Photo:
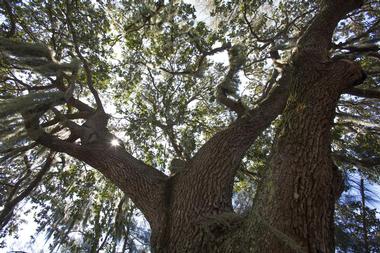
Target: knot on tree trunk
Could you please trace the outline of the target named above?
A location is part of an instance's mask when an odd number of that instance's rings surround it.
[[[237,214],[230,212],[225,212],[219,214],[202,216],[197,222],[197,223],[204,233],[214,240],[233,231],[237,229],[241,226],[243,221],[243,217]]]
[[[333,168],[333,180],[332,184],[333,188],[333,194],[335,198],[335,200],[338,200],[344,190],[345,185],[344,182],[343,174],[335,164],[334,163],[332,170]]]
[[[351,88],[351,87],[359,85],[363,83],[367,76],[365,72],[363,70],[359,63],[346,59],[340,59],[335,62],[337,67],[338,73],[341,73],[341,77],[342,77],[344,82],[345,88]]]

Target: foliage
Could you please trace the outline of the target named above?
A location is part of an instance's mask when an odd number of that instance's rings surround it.
[[[50,108],[41,119],[46,132],[67,139],[71,130],[65,123],[66,118],[80,125],[89,118],[74,106],[64,104],[68,88],[75,86],[73,97],[99,109],[97,90],[106,112],[110,114],[108,129],[122,141],[129,152],[146,163],[168,174],[168,167],[173,159],[189,160],[211,136],[223,129],[239,116],[218,99],[217,89],[228,73],[232,73],[232,82],[225,97],[246,107],[254,107],[268,96],[282,72],[272,64],[278,61],[286,65],[299,37],[311,21],[318,8],[317,1],[215,1],[207,11],[197,11],[192,4],[181,1],[61,0],[32,0],[28,1],[4,1],[0,10],[1,29],[0,94],[0,200],[2,208],[11,199],[25,191],[42,168],[49,151],[30,139],[24,127],[23,113],[35,110],[39,106]],[[54,154],[54,160],[38,184],[22,201],[29,203],[39,226],[37,233],[46,233],[50,249],[65,252],[94,252],[101,249],[107,252],[147,249],[149,232],[141,223],[141,215],[134,205],[121,191],[98,172],[79,162],[61,154]],[[340,99],[333,134],[332,146],[334,159],[340,170],[349,173],[361,173],[377,184],[380,179],[380,109],[379,98],[344,94]],[[375,1],[367,1],[365,7],[371,11],[358,11],[340,23],[335,32],[331,53],[335,58],[346,57],[359,62],[369,76],[360,89],[379,91],[380,80],[379,59],[379,36],[380,4]],[[235,207],[243,214],[251,204],[253,194],[265,168],[278,122],[274,121],[255,143],[243,159],[235,181]],[[343,236],[354,238],[349,246],[338,244],[338,248],[348,247],[354,251],[359,244],[357,203],[351,202],[340,208],[337,223]],[[16,236],[24,211],[19,204],[14,207],[0,235]],[[367,210],[372,232],[379,228],[376,210]],[[58,66],[46,72],[41,62],[29,61],[31,55]],[[32,55],[36,49],[43,49],[44,55]],[[200,21],[210,11],[211,21]],[[18,41],[11,48],[10,41]],[[272,57],[276,51],[279,58]]]
[[[336,216],[337,216],[336,223],[336,244],[337,252],[363,252],[364,247],[363,230],[362,217],[361,210],[361,203],[356,201],[351,201],[338,206]],[[370,248],[370,252],[378,252],[380,249],[379,239],[380,225],[380,220],[377,218],[378,212],[376,209],[371,209],[367,207],[365,211],[366,220],[368,225],[368,236]]]

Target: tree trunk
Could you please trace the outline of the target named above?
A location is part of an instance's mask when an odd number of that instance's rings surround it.
[[[194,157],[190,158],[182,170],[169,177],[152,167],[135,158],[122,147],[111,147],[105,138],[93,143],[85,143],[78,145],[48,134],[41,128],[39,118],[44,113],[31,111],[24,114],[25,125],[29,135],[36,142],[59,152],[64,152],[94,167],[121,189],[136,205],[142,212],[150,223],[152,231],[151,242],[152,251],[156,253],[189,252],[285,252],[329,253],[334,251],[333,221],[334,203],[340,192],[340,174],[330,158],[330,130],[332,126],[336,104],[341,93],[363,79],[363,74],[359,66],[351,61],[343,60],[333,61],[328,57],[332,36],[337,23],[348,13],[361,6],[362,0],[322,0],[320,10],[298,42],[296,50],[278,82],[278,86],[272,89],[269,95],[253,109],[246,112],[226,129],[218,133],[203,145]],[[259,186],[253,209],[244,220],[233,213],[231,204],[234,178],[238,167],[245,153],[258,137],[284,109],[286,105],[266,174]],[[105,131],[107,136],[113,136]]]
[[[84,64],[88,86],[93,94],[98,107],[96,111],[73,98],[66,98],[67,92],[63,95],[65,102],[91,115],[84,125],[79,125],[57,114],[57,120],[62,120],[62,125],[70,130],[72,135],[68,139],[44,130],[41,118],[51,108],[46,104],[38,108],[27,109],[23,114],[29,137],[38,143],[58,152],[63,152],[94,167],[129,197],[141,211],[149,222],[152,230],[151,246],[154,253],[191,252],[197,253],[206,252],[290,252],[330,253],[334,251],[334,235],[333,222],[334,204],[340,193],[341,177],[330,157],[331,130],[337,101],[341,93],[363,79],[363,74],[358,64],[345,60],[332,60],[328,57],[332,36],[337,23],[348,13],[361,5],[362,0],[319,0],[321,8],[301,37],[289,64],[285,67],[277,86],[270,90],[270,94],[252,109],[242,108],[232,109],[238,112],[238,119],[226,129],[219,132],[203,145],[194,157],[187,155],[169,132],[169,137],[178,156],[187,159],[186,166],[177,174],[169,176],[135,158],[122,146],[111,146],[109,142],[114,138],[106,128],[107,116],[102,108],[99,97],[92,84],[92,74],[86,61],[80,52],[68,13],[65,18],[71,31],[77,54]],[[234,214],[232,208],[232,198],[234,178],[244,154],[259,136],[284,109],[268,167],[258,187],[253,209],[244,219]],[[100,225],[100,208],[95,215],[94,242],[89,252],[98,252],[102,247]],[[366,244],[365,199],[362,190],[363,223]],[[5,207],[4,217],[8,215],[15,205]],[[228,100],[222,103],[232,108],[237,107]],[[124,242],[123,252],[128,245],[127,231]],[[90,142],[89,135],[99,136]],[[63,82],[63,78],[58,78],[53,82]],[[283,34],[279,33],[275,37],[281,38]],[[19,203],[20,197],[12,202]],[[0,213],[0,227],[3,219]],[[116,241],[112,250],[116,251]],[[73,141],[78,137],[80,142]],[[228,74],[231,80],[233,75]]]
[[[221,134],[208,142],[190,162],[184,172],[169,179],[166,199],[167,207],[165,216],[166,224],[158,240],[152,245],[157,252],[289,252],[334,253],[334,229],[333,224],[334,204],[341,192],[342,178],[330,155],[331,131],[337,101],[343,91],[363,81],[364,75],[359,65],[347,60],[332,60],[328,57],[333,32],[338,22],[349,12],[360,6],[362,2],[358,0],[321,1],[321,10],[297,44],[297,49],[283,73],[282,79],[289,83],[289,96],[266,173],[258,188],[253,210],[244,221],[233,215],[231,203],[234,170],[227,169],[238,165],[243,155],[256,136],[241,134],[252,131],[248,125],[260,124],[259,116],[263,116],[269,109],[258,114],[256,120],[231,126],[228,135]]]
[[[199,183],[205,178],[211,176],[202,174],[194,175],[193,164],[189,164],[184,169],[168,179],[166,201],[167,206],[166,213],[161,215],[165,216],[165,222],[164,226],[157,235],[154,235],[155,231],[152,231],[151,243],[153,252],[217,252],[212,240],[215,231],[208,231],[213,228],[213,223],[209,218],[214,218],[225,213],[232,213],[232,202],[231,204],[233,182],[225,185],[220,185],[218,178],[221,174],[213,174],[215,180],[207,185]],[[205,194],[209,191],[208,187],[211,188],[221,188],[213,194]],[[219,163],[230,162],[230,158],[226,156],[226,160],[217,161]],[[219,192],[224,192],[227,194],[217,197]]]
[[[258,188],[254,207],[243,224],[232,237],[233,229],[243,223],[231,213],[231,200],[232,180],[223,180],[223,176],[231,177],[220,172],[220,168],[236,166],[252,136],[243,136],[230,131],[230,136],[224,137],[240,140],[240,145],[220,148],[223,144],[235,142],[231,141],[215,142],[209,141],[220,154],[208,153],[194,157],[190,169],[183,174],[173,178],[168,189],[167,203],[170,203],[167,214],[166,237],[161,246],[167,245],[167,252],[289,252],[334,253],[334,229],[333,224],[334,204],[341,192],[342,178],[330,155],[331,131],[337,101],[343,91],[361,82],[365,76],[358,64],[347,60],[331,60],[328,55],[333,32],[337,23],[349,12],[360,6],[362,2],[354,0],[348,1],[322,1],[321,10],[297,44],[297,49],[283,73],[283,79],[289,81],[289,96],[283,116],[266,174]],[[204,165],[208,166],[209,170],[196,170]],[[202,187],[213,189],[212,191],[198,189]],[[209,184],[200,182],[207,180]],[[186,173],[192,176],[185,177]]]
[[[318,62],[315,59],[306,60],[307,57],[302,57],[302,64],[296,59],[288,74],[292,76],[290,95],[283,115],[281,127],[277,131],[277,141],[265,176],[258,189],[255,205],[247,221],[237,234],[243,235],[237,240],[237,245],[223,245],[223,238],[228,238],[225,234],[241,224],[241,220],[232,214],[231,196],[232,183],[226,185],[215,185],[223,181],[218,179],[219,173],[211,176],[206,174],[190,175],[195,168],[188,169],[169,179],[167,194],[167,202],[169,205],[166,215],[166,226],[157,244],[155,244],[155,252],[310,252],[310,253],[334,252],[334,238],[333,215],[334,214],[334,204],[340,194],[342,177],[330,157],[331,130],[337,101],[343,90],[362,78],[361,68],[353,62],[342,60],[339,61]],[[198,184],[206,178],[211,179],[207,187],[224,188],[225,190],[215,191],[215,192],[225,192],[225,196],[215,198],[211,191],[196,188],[203,184]],[[223,166],[223,164],[232,163],[227,153],[220,155],[226,158],[218,160],[215,166]],[[202,195],[204,192],[211,192],[210,196]],[[207,156],[204,157],[204,163],[207,163]],[[188,164],[189,168],[195,164]]]
[[[360,67],[350,61],[336,61],[320,62],[312,58],[302,57],[302,63],[295,61],[288,103],[283,116],[281,125],[277,133],[277,141],[269,164],[269,168],[259,188],[254,208],[250,215],[250,226],[247,230],[252,231],[255,240],[252,252],[334,252],[334,237],[333,218],[335,201],[340,194],[341,177],[330,157],[330,146],[331,140],[330,131],[332,127],[336,104],[341,92],[362,77]]]

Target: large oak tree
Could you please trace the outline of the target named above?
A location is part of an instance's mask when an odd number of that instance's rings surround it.
[[[121,211],[123,202],[128,197],[149,222],[151,230],[150,246],[153,252],[334,252],[334,206],[344,188],[343,170],[351,164],[370,177],[378,178],[379,153],[377,148],[379,129],[379,42],[380,4],[376,1],[346,0],[296,1],[217,1],[207,7],[213,13],[206,26],[204,21],[207,10],[197,14],[192,6],[180,1],[113,1],[67,0],[63,1],[37,0],[23,2],[4,0],[2,4],[3,23],[0,41],[1,57],[1,93],[2,161],[5,177],[25,167],[27,172],[15,176],[16,182],[1,185],[6,194],[0,218],[1,227],[5,227],[11,218],[17,204],[32,192],[45,176],[51,180],[69,166],[83,162],[103,174],[112,190],[102,197],[112,199],[117,187],[125,196],[117,207]],[[247,176],[253,177],[254,191],[248,196],[254,204],[242,212],[233,211],[234,183]],[[94,242],[89,252],[100,250],[111,232],[103,236],[99,229],[111,223],[104,221],[101,226],[101,207],[95,209]],[[39,172],[31,171],[34,163],[46,158]],[[228,65],[221,64],[218,57],[228,57]],[[49,175],[52,166],[62,167]],[[96,182],[93,177],[84,177],[84,181]],[[91,190],[84,195],[91,199]],[[86,174],[78,169],[77,176]]]

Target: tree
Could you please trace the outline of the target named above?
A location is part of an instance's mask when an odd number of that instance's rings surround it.
[[[346,197],[338,206],[336,213],[337,218],[336,219],[336,244],[338,252],[378,252],[380,248],[379,242],[380,220],[375,216],[379,213],[374,209],[369,208],[366,203],[370,194],[366,190],[365,184],[363,178],[360,178],[359,185],[359,189],[361,197],[359,201],[351,199]]]
[[[0,39],[2,89],[0,114],[2,118],[4,181],[3,187],[7,189],[7,203],[13,203],[15,194],[22,198],[40,183],[47,185],[34,169],[25,178],[35,175],[36,180],[26,183],[21,173],[26,168],[19,158],[41,159],[43,153],[51,152],[45,164],[54,169],[48,180],[55,180],[70,165],[75,175],[90,176],[80,183],[93,182],[95,176],[81,170],[74,160],[90,165],[108,180],[92,210],[92,232],[83,237],[92,238],[91,251],[96,252],[107,238],[120,239],[119,230],[98,231],[112,223],[103,218],[112,217],[112,204],[125,201],[123,194],[129,198],[149,222],[151,230],[150,244],[153,252],[334,252],[334,206],[343,189],[343,176],[337,165],[358,164],[378,178],[379,150],[370,142],[378,143],[379,75],[379,5],[377,1],[344,0],[296,1],[216,1],[212,7],[215,29],[198,20],[193,6],[182,2],[148,1],[54,1],[33,0],[25,3],[18,1],[3,1],[3,35]],[[241,214],[233,212],[232,201],[235,177],[253,176],[253,206]],[[78,207],[78,213],[69,212],[61,242],[66,238],[77,220],[85,216]],[[92,191],[81,192],[81,184],[76,184],[72,201],[90,196]],[[212,57],[222,52],[228,52],[229,66],[219,63]],[[8,181],[14,170],[22,187]],[[44,204],[44,197],[55,188],[51,187],[34,201]],[[70,156],[62,156],[60,164],[54,156],[56,152]],[[106,114],[111,109],[111,98],[115,106],[114,115]],[[16,206],[7,204],[4,209],[15,210]],[[272,150],[270,156],[264,154],[266,149]],[[357,129],[364,124],[365,132]]]

